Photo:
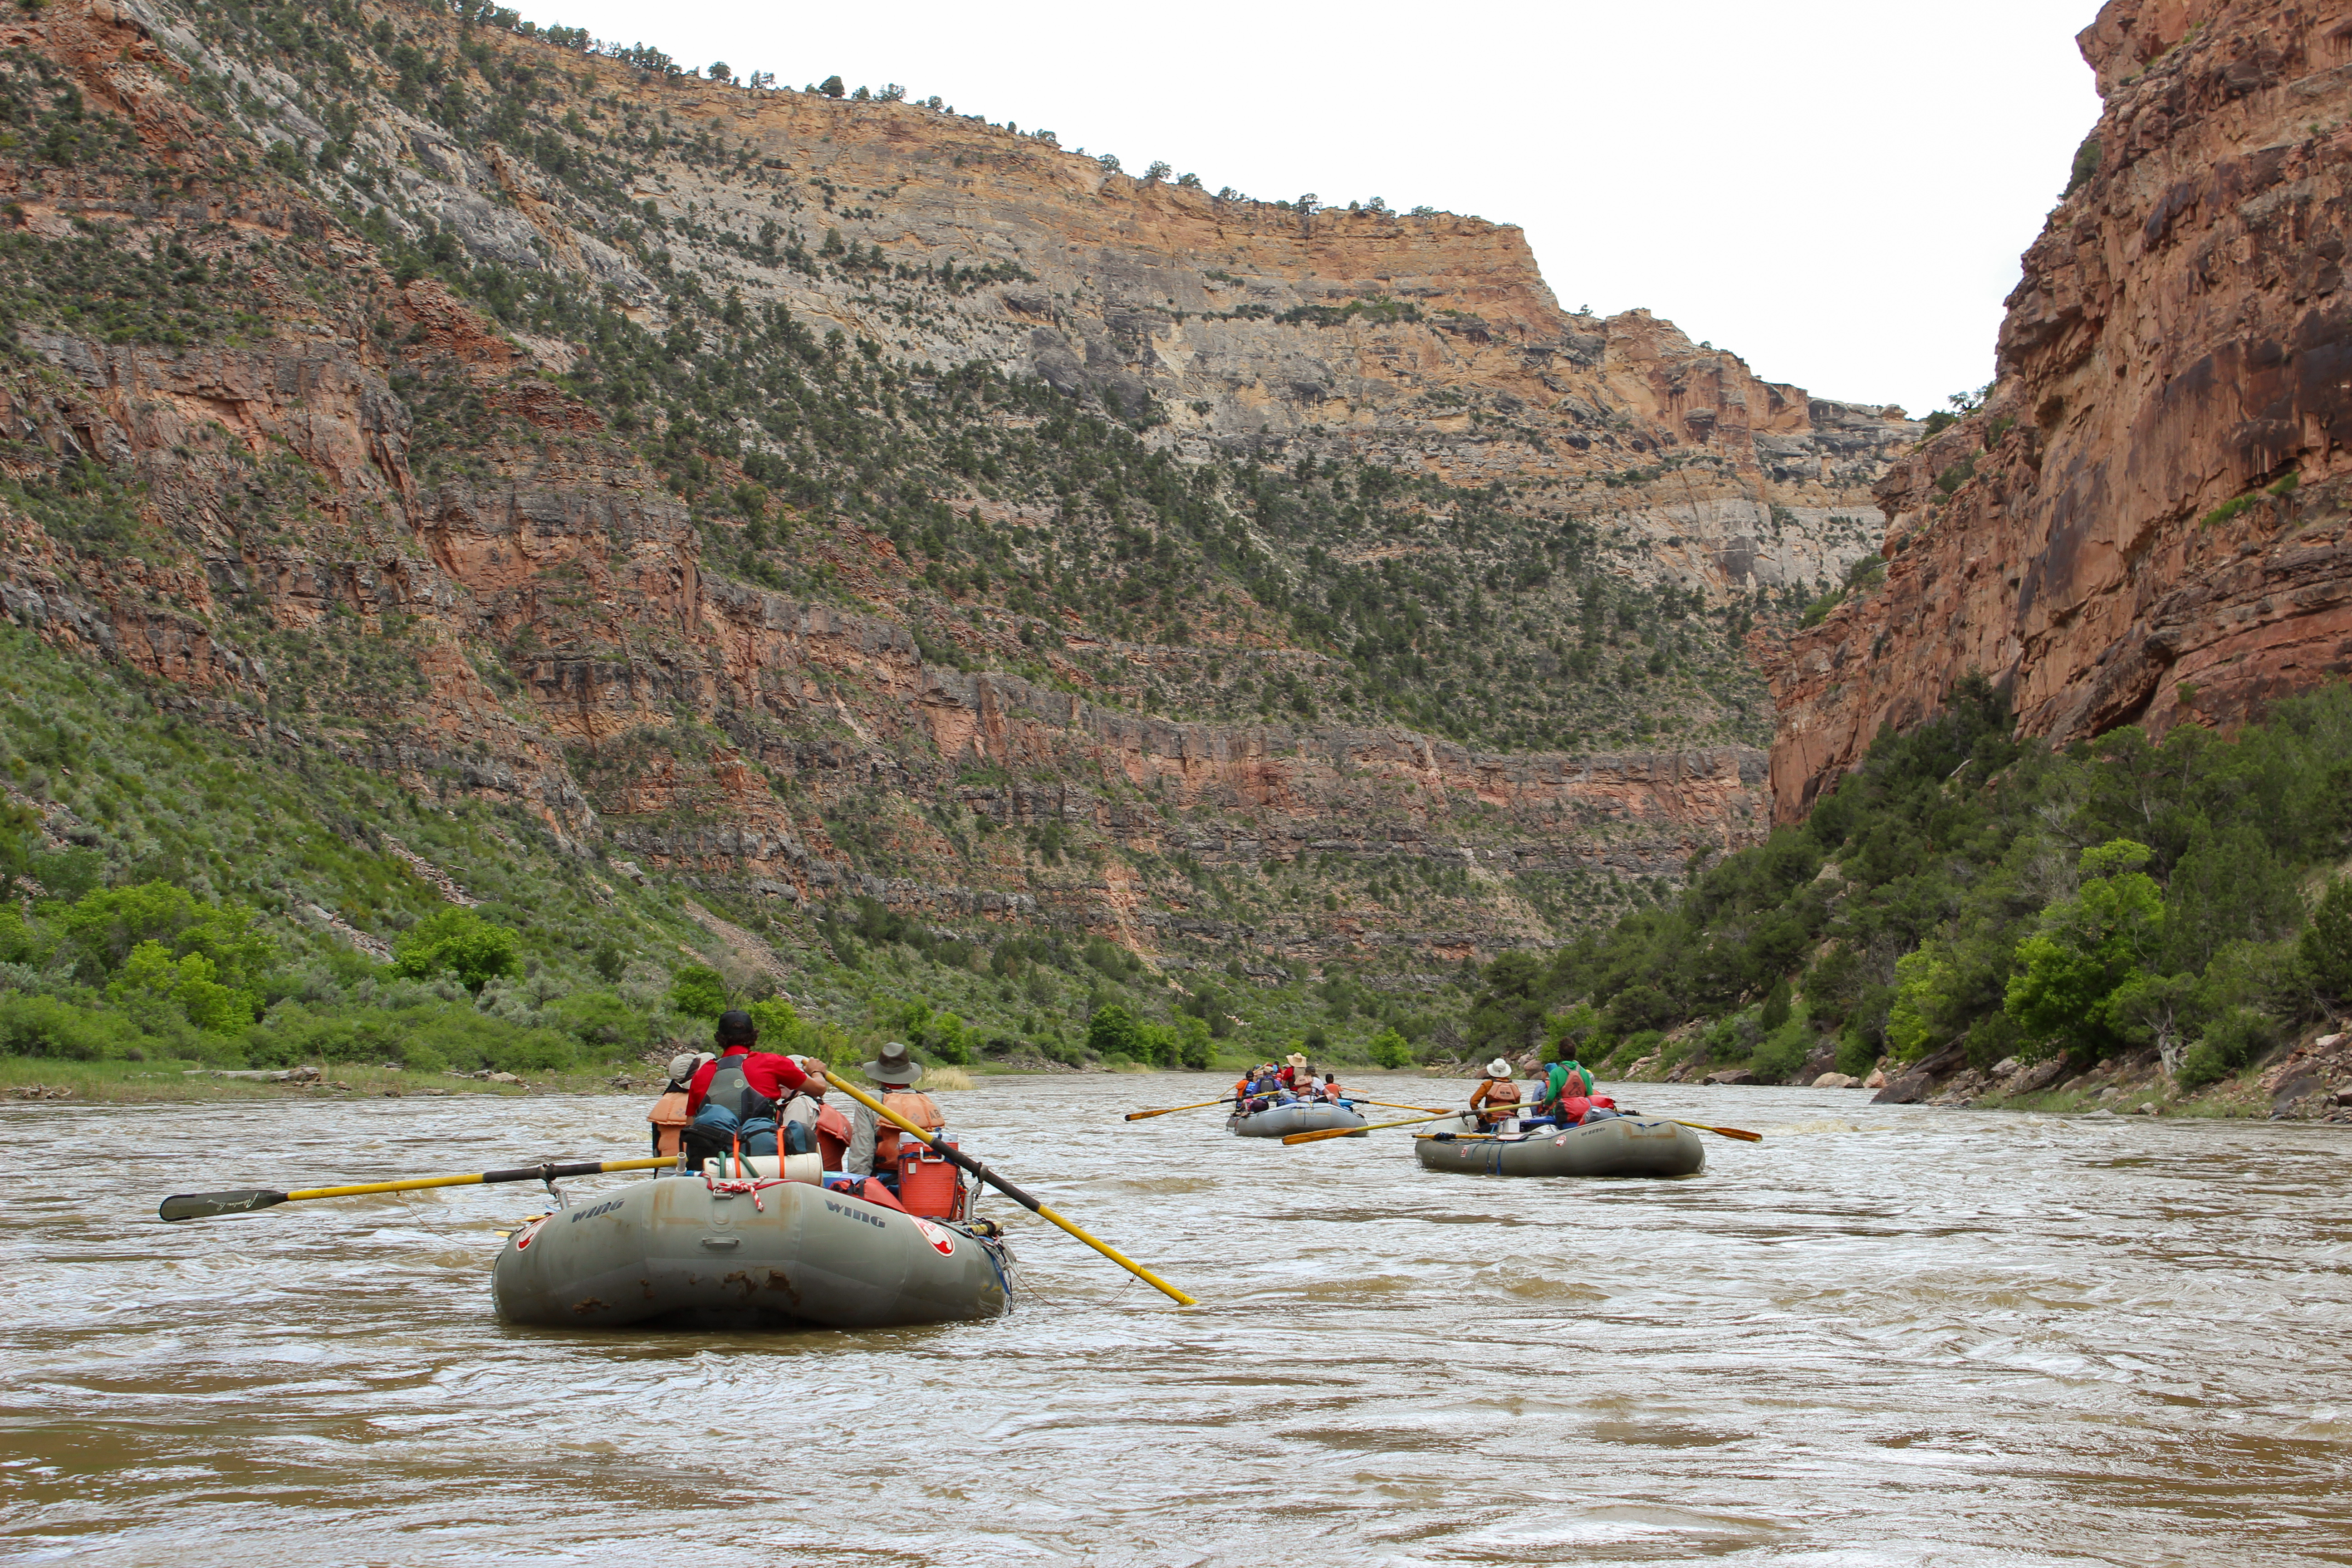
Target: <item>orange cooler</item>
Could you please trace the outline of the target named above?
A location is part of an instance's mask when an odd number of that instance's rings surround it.
[[[944,1156],[932,1152],[911,1137],[902,1140],[898,1175],[899,1202],[910,1214],[934,1219],[961,1219],[964,1195],[958,1167]],[[941,1139],[949,1147],[961,1147],[955,1140]]]

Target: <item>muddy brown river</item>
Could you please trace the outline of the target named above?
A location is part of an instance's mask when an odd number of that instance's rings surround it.
[[[1760,1146],[1711,1138],[1705,1173],[1670,1183],[1532,1182],[1423,1173],[1401,1131],[1297,1149],[1230,1137],[1206,1110],[1125,1124],[1120,1110],[1211,1097],[1211,1079],[1162,1075],[991,1080],[943,1100],[967,1147],[1202,1299],[1183,1310],[1001,1198],[1028,1291],[1002,1321],[882,1333],[562,1332],[503,1328],[489,1312],[488,1269],[506,1226],[545,1205],[535,1186],[286,1205],[250,1218],[163,1226],[153,1206],[168,1192],[381,1178],[641,1152],[644,1107],[632,1100],[547,1098],[0,1110],[5,1310],[0,1327],[0,1562],[250,1565],[701,1563],[933,1564],[1906,1563],[2352,1563],[2352,1136],[2331,1127],[2054,1118],[1872,1107],[1856,1092],[1646,1088],[1626,1097],[1644,1110],[1759,1129]],[[1468,1087],[1381,1081],[1381,1098],[1445,1103]],[[574,1200],[632,1177],[570,1183]]]

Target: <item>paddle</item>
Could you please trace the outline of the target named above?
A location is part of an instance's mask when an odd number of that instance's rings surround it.
[[[1348,1136],[1359,1132],[1417,1124],[1430,1121],[1457,1117],[1466,1113],[1461,1110],[1445,1110],[1383,1123],[1374,1123],[1354,1128],[1333,1128],[1291,1134],[1280,1140],[1284,1145],[1294,1145]]]
[[[881,1103],[835,1075],[819,1068],[817,1075],[939,1154],[1097,1251],[1183,1305],[1195,1305],[1197,1300],[1045,1206],[1026,1193]]]
[[[479,1173],[279,1192],[256,1189],[168,1196],[159,1207],[159,1216],[168,1222],[252,1213],[285,1203],[476,1184],[541,1180],[675,1166],[676,1157],[619,1161],[552,1163]]]
[[[1190,1110],[1233,1104],[1235,1100],[1231,1097],[1221,1100],[1190,1105],[1126,1113],[1124,1121],[1132,1121]]]
[[[1378,1106],[1384,1108],[1429,1112],[1435,1115],[1458,1114],[1454,1111],[1438,1111],[1425,1106],[1409,1105],[1364,1100],[1351,1096],[1348,1098],[1358,1103]]]

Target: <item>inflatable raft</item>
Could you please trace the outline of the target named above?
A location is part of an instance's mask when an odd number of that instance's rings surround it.
[[[1416,1152],[1423,1167],[1433,1170],[1508,1176],[1667,1177],[1695,1174],[1705,1167],[1705,1147],[1696,1131],[1661,1118],[1625,1115],[1570,1129],[1548,1128],[1502,1135],[1478,1135],[1447,1131],[1425,1132],[1416,1136]]]
[[[754,1161],[745,1179],[667,1172],[532,1220],[509,1237],[493,1269],[495,1309],[509,1323],[550,1327],[607,1327],[663,1321],[685,1326],[790,1326],[874,1328],[982,1319],[1006,1311],[1013,1291],[1013,1263],[1008,1247],[985,1226],[928,1218],[825,1187],[796,1170],[779,1173],[773,1157]]]
[[[1247,1137],[1277,1138],[1298,1132],[1339,1129],[1360,1130],[1367,1124],[1364,1117],[1344,1102],[1337,1105],[1327,1101],[1304,1101],[1276,1106],[1253,1113],[1229,1116],[1227,1126],[1235,1134]]]

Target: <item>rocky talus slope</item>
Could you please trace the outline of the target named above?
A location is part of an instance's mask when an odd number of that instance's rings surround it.
[[[820,947],[811,911],[854,892],[931,918],[1050,919],[1194,963],[1245,952],[1425,965],[1553,934],[1765,826],[1761,695],[1745,643],[1876,544],[1865,496],[1918,428],[1889,411],[1813,399],[1641,312],[1604,320],[1558,307],[1516,229],[1471,218],[1265,202],[1114,171],[1038,135],[915,104],[746,89],[488,9],[60,0],[0,22],[1,601],[16,621],[158,683],[159,702],[241,734],[322,750],[426,791],[497,800],[587,853],[698,878],[712,900],[782,946]]]
[[[2352,174],[2352,5],[2339,0],[2113,0],[2078,39],[2105,101],[2065,196],[2028,254],[2000,337],[1998,384],[1982,406],[1896,464],[1877,490],[1888,521],[1885,588],[1847,603],[1793,643],[1773,682],[1780,717],[1771,773],[1780,818],[1794,820],[1861,755],[1885,723],[1906,729],[1938,709],[1957,680],[1976,668],[2011,685],[2021,730],[2063,742],[2135,721],[2159,731],[2189,719],[2228,726],[2274,698],[2352,671],[2352,537],[2346,532],[2352,430],[2352,300],[2343,273]]]

